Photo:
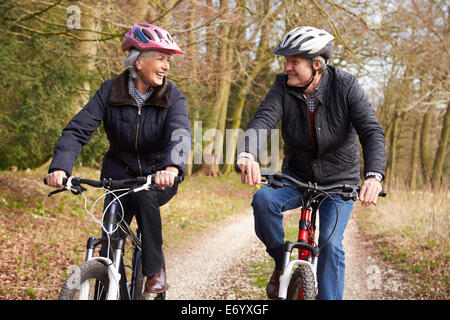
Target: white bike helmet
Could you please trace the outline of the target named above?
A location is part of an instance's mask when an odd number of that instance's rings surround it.
[[[334,36],[323,30],[308,26],[297,27],[286,34],[276,48],[272,51],[274,54],[286,56],[300,56],[311,59],[321,55],[326,61],[333,55],[334,49],[334,44],[333,42]]]

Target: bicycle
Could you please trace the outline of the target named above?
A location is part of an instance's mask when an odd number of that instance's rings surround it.
[[[139,229],[134,233],[120,214],[119,207],[123,210],[120,198],[131,193],[152,190],[159,191],[153,183],[155,175],[119,180],[105,179],[101,181],[80,178],[72,176],[63,180],[64,188],[52,191],[47,195],[50,197],[57,193],[68,191],[84,197],[84,209],[102,229],[102,238],[91,237],[87,240],[85,262],[74,268],[62,287],[59,296],[59,300],[71,300],[75,299],[84,300],[147,300],[151,299],[160,300],[166,300],[166,291],[155,294],[144,293],[144,279],[141,260],[142,253],[141,236]],[[128,283],[123,256],[126,236],[130,238],[133,248],[133,254],[131,264],[131,281]],[[96,199],[90,212],[87,207],[87,198],[84,192],[88,190],[83,185],[89,186],[107,191]],[[103,211],[102,221],[98,220],[91,212],[99,200],[105,196],[113,197]],[[99,245],[103,245],[99,256],[94,256]],[[180,183],[181,179],[177,176],[174,183]],[[45,178],[43,183],[47,184]]]
[[[303,203],[300,210],[300,214],[298,238],[296,242],[286,240],[284,246],[285,252],[282,271],[279,281],[280,281],[278,299],[286,300],[315,300],[317,295],[317,261],[320,251],[331,237],[336,227],[339,213],[336,204],[336,222],[330,234],[320,247],[315,242],[316,220],[317,212],[321,204],[326,198],[330,198],[334,201],[331,195],[339,195],[344,201],[351,200],[357,200],[359,195],[360,187],[346,184],[337,184],[326,186],[319,186],[315,183],[308,182],[308,183],[301,182],[289,176],[278,173],[270,175],[262,175],[267,179],[260,182],[273,188],[279,188],[287,186],[295,186],[299,191],[303,191]],[[298,259],[291,260],[291,256],[294,249],[298,249]],[[382,190],[378,196],[386,197],[386,191]]]

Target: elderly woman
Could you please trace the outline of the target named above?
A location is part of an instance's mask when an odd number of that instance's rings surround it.
[[[173,184],[176,176],[184,177],[186,160],[191,146],[190,128],[184,96],[176,85],[167,79],[171,55],[183,53],[167,30],[148,24],[137,24],[125,35],[122,47],[123,51],[130,51],[124,62],[128,68],[116,78],[104,82],[94,96],[70,122],[64,130],[55,147],[53,159],[48,170],[47,181],[50,186],[61,188],[63,178],[71,175],[74,164],[82,148],[89,140],[93,132],[103,121],[110,147],[103,159],[101,178],[122,179],[156,173],[155,182],[161,190],[131,194],[121,198],[125,213],[125,222],[130,223],[134,214],[142,234],[143,246],[143,273],[147,278],[145,286],[146,292],[163,292],[166,287],[165,265],[162,247],[162,227],[159,207],[168,202],[177,193],[177,185]]]

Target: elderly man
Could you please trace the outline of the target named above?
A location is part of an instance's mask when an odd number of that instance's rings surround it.
[[[362,205],[376,204],[378,194],[382,189],[381,183],[385,172],[385,140],[383,131],[376,118],[372,107],[363,90],[354,76],[338,68],[325,64],[334,52],[333,36],[327,32],[313,27],[298,27],[286,34],[273,52],[286,58],[285,73],[278,75],[247,129],[256,132],[263,130],[270,132],[281,119],[284,145],[283,173],[290,175],[299,180],[315,182],[320,185],[339,183],[358,184],[360,179],[359,156],[357,136],[362,144],[364,162],[364,181],[361,188],[360,197]],[[269,254],[275,260],[275,269],[265,290],[269,298],[277,298],[283,259],[284,230],[282,224],[282,212],[301,206],[300,194],[293,188],[273,189],[265,186],[255,194],[252,203],[254,214],[256,234],[265,245]],[[344,201],[336,196],[334,200],[339,210],[339,218],[333,234],[321,251],[318,261],[318,299],[342,299],[345,273],[344,254],[342,244],[343,234],[353,206],[353,201]],[[250,139],[243,140],[239,145],[237,165],[241,170],[241,181],[250,185],[260,184],[261,177],[259,165],[257,161],[261,145],[251,138],[252,134],[246,134]],[[335,206],[331,200],[327,198],[320,208],[320,227],[319,246],[325,241],[332,231],[336,220]]]

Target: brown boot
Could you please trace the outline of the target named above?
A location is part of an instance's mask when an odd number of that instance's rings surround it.
[[[162,268],[159,272],[150,277],[147,277],[147,279],[145,285],[145,292],[150,293],[157,293],[164,292],[166,289],[166,279],[165,268]]]
[[[279,279],[282,274],[282,270],[274,270],[268,283],[266,287],[266,292],[269,299],[276,299],[278,298],[279,288]]]

